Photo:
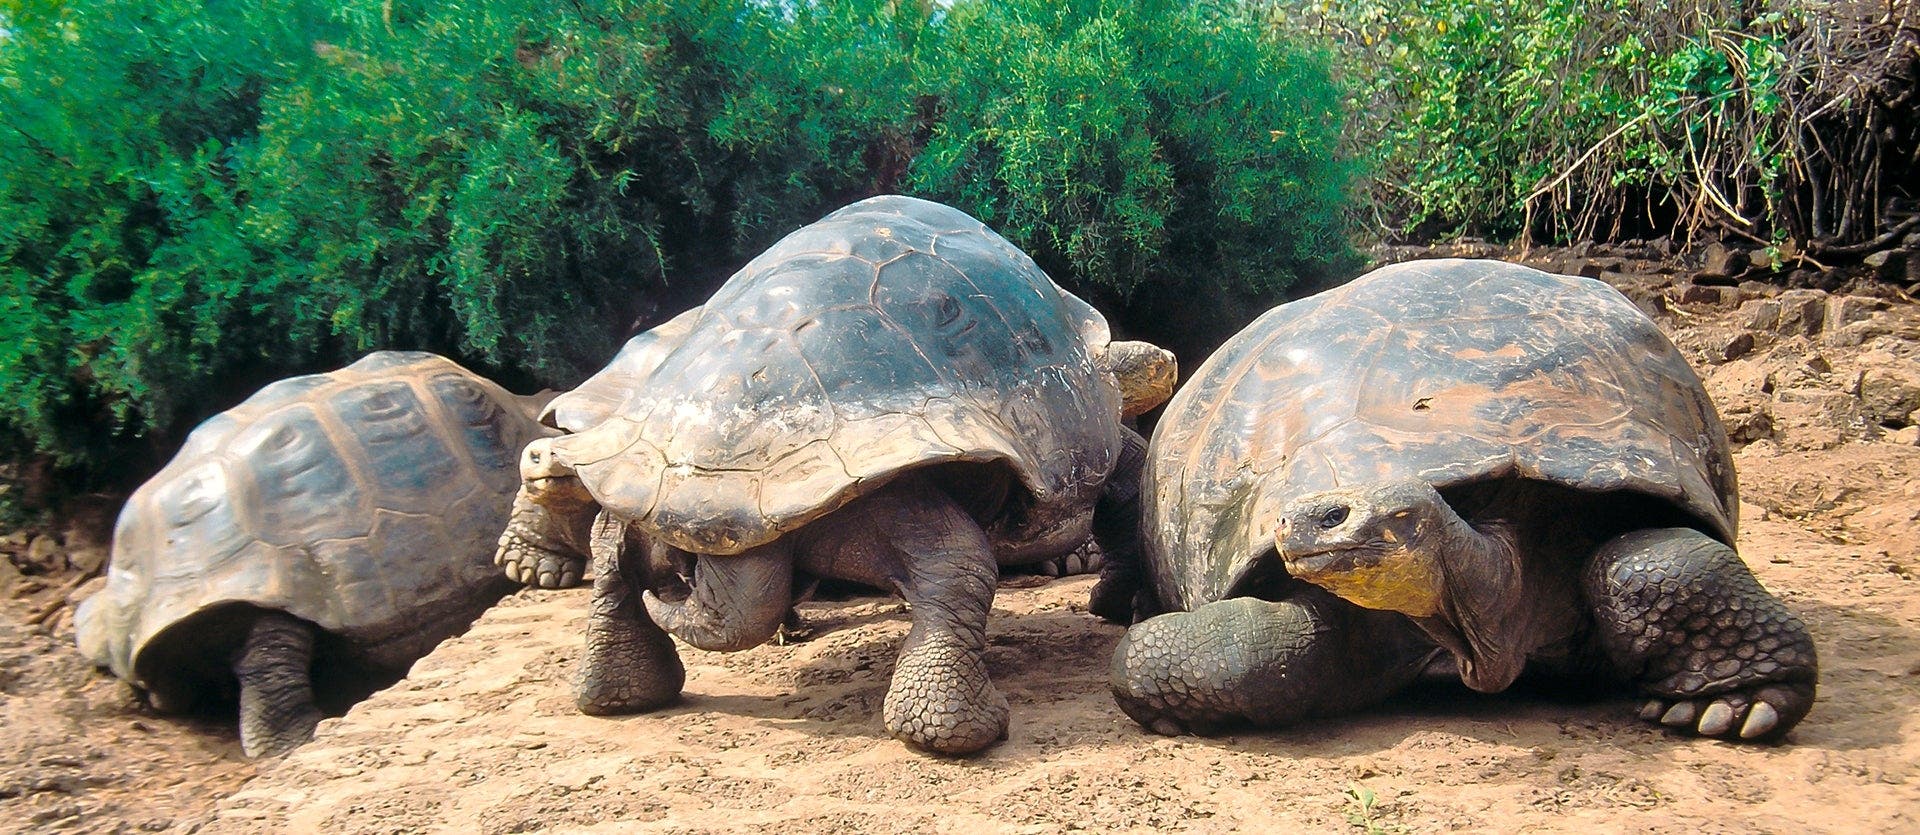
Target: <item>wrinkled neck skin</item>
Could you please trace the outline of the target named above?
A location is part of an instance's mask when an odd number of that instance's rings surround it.
[[[644,605],[655,624],[694,647],[711,651],[734,651],[752,648],[773,638],[794,603],[794,562],[791,542],[784,538],[734,555],[691,555],[656,540],[648,542],[650,584],[655,590],[644,595]]]
[[[1433,537],[1422,543],[1442,572],[1443,595],[1438,615],[1412,618],[1421,629],[1454,655],[1462,681],[1477,692],[1497,692],[1506,689],[1521,674],[1532,651],[1565,638],[1576,629],[1580,610],[1575,590],[1564,572],[1554,572],[1551,560],[1530,556],[1525,550],[1534,543],[1522,542],[1517,524],[1495,519],[1474,526],[1447,508]]]

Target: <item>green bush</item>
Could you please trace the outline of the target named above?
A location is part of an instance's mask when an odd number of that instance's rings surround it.
[[[1355,123],[1348,141],[1370,164],[1372,218],[1385,234],[1441,235],[1465,233],[1505,238],[1529,232],[1561,239],[1645,234],[1721,225],[1761,236],[1786,228],[1778,206],[1796,187],[1781,175],[1798,150],[1783,96],[1806,87],[1804,76],[1819,62],[1797,38],[1811,20],[1804,9],[1762,13],[1750,4],[1703,0],[1677,6],[1652,0],[1321,0],[1313,5],[1271,4],[1267,8],[1279,30],[1340,44],[1339,71],[1352,92]]]
[[[226,3],[212,8],[185,2],[83,4],[64,13],[40,3],[38,14],[9,16],[10,35],[0,43],[0,189],[0,331],[10,336],[0,343],[0,449],[15,456],[36,450],[68,463],[103,468],[144,430],[169,427],[204,410],[209,381],[227,375],[244,376],[276,348],[255,309],[265,299],[249,285],[253,253],[235,227],[233,149],[254,135],[262,92],[291,78],[309,39],[326,30],[318,4],[284,4],[269,14]]]
[[[1350,167],[1333,153],[1342,129],[1341,99],[1323,59],[1277,37],[1237,5],[1083,0],[1005,0],[957,4],[945,28],[948,39],[934,61],[935,87],[947,112],[914,167],[913,185],[927,194],[968,210],[1028,250],[1050,273],[1094,299],[1139,335],[1169,345],[1194,362],[1302,280],[1323,277],[1351,265],[1342,219]]]
[[[276,377],[339,365],[376,347],[438,350],[518,387],[571,385],[610,356],[631,327],[697,302],[739,265],[783,234],[850,200],[896,190],[948,201],[1008,232],[1063,282],[1112,307],[1143,335],[1193,350],[1217,342],[1295,282],[1321,274],[1348,253],[1337,224],[1348,173],[1331,151],[1340,129],[1338,99],[1319,58],[1289,46],[1233,5],[969,0],[949,6],[881,0],[781,3],[741,0],[440,3],[368,0],[252,11],[243,3],[18,0],[2,10],[12,30],[0,47],[0,204],[0,327],[19,338],[0,346],[0,442],[8,456],[53,455],[82,483],[139,478],[142,467],[109,464],[130,451],[164,455],[194,422]]]

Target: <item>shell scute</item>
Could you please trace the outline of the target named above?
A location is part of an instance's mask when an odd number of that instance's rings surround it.
[[[661,432],[654,436],[663,455],[676,465],[707,470],[744,470],[761,468],[830,431],[833,420],[832,404],[786,330],[760,329],[725,329],[696,356],[683,351],[663,365],[661,373],[682,382],[684,388],[656,400],[650,420]]]
[[[251,464],[253,503],[251,513],[258,536],[274,545],[289,546],[313,540],[347,538],[365,531],[365,516],[373,510],[371,497],[333,445],[322,422],[311,407],[303,404],[289,407],[236,434],[231,455]]]
[[[938,396],[949,390],[923,390],[915,382],[938,377],[934,364],[914,346],[905,330],[880,315],[876,308],[863,306],[822,310],[797,325],[794,336],[800,354],[834,411],[844,420],[855,420],[919,406],[929,396]]]
[[[1060,289],[1026,257],[975,220],[949,207],[903,197],[882,197],[856,203],[786,237],[730,278],[686,332],[650,345],[662,357],[648,367],[623,358],[553,405],[552,413],[585,416],[618,402],[597,421],[555,441],[555,454],[574,467],[600,504],[678,547],[710,554],[738,553],[824,515],[903,469],[951,461],[1004,462],[1039,510],[1029,516],[1037,525],[1051,522],[1055,503],[1091,502],[1117,454],[1119,392],[1111,374],[1095,366],[1090,339],[1103,351],[1109,338],[1104,317]]]
[[[875,305],[896,326],[904,341],[955,391],[993,386],[1030,363],[1017,355],[1012,331],[993,303],[994,292],[1003,290],[990,282],[984,291],[950,262],[927,255],[917,254],[883,266],[874,291]]]
[[[426,386],[432,397],[450,418],[450,427],[456,434],[456,443],[466,449],[477,472],[473,474],[493,490],[513,490],[517,482],[518,449],[514,444],[524,432],[524,417],[509,413],[506,407],[491,397],[481,386],[462,376],[448,373],[426,379]]]
[[[1619,293],[1597,281],[1548,274],[1511,264],[1451,260],[1409,263],[1383,268],[1339,288],[1271,310],[1220,349],[1171,401],[1154,440],[1146,510],[1151,520],[1148,553],[1159,585],[1184,607],[1218,598],[1269,548],[1279,508],[1295,495],[1370,481],[1417,477],[1441,487],[1498,477],[1530,478],[1595,492],[1628,490],[1667,500],[1728,542],[1735,534],[1737,496],[1726,438],[1698,377],[1653,323]]]
[[[517,451],[543,432],[527,403],[441,357],[417,352],[381,352],[337,371],[279,381],[195,429],[174,459],[130,497],[117,522],[106,586],[76,612],[77,642],[91,658],[138,684],[171,695],[192,694],[205,685],[196,677],[227,674],[224,663],[183,661],[217,657],[237,635],[219,614],[234,605],[283,611],[346,639],[368,658],[398,659],[443,637],[493,599],[480,590],[498,585],[490,554],[517,483]]]
[[[931,451],[940,457],[961,461],[969,450],[951,444],[940,436],[921,413],[920,404],[842,422],[836,427],[831,442],[844,474],[858,480],[883,477],[920,463]]]
[[[340,451],[339,459],[365,476],[380,508],[426,515],[444,510],[459,485],[465,484],[466,467],[431,422],[435,416],[411,385],[404,381],[358,385],[341,393],[330,405],[345,437],[350,439]]]

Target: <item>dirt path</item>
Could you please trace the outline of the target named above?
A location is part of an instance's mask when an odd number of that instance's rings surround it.
[[[0,831],[401,832],[767,832],[1372,831],[1920,832],[1920,454],[1900,379],[1920,406],[1920,307],[1900,303],[1821,332],[1754,319],[1753,297],[1641,285],[1677,312],[1668,318],[1729,420],[1755,432],[1737,457],[1745,499],[1741,551],[1763,581],[1810,623],[1822,660],[1820,701],[1784,746],[1746,747],[1674,737],[1635,720],[1631,701],[1610,697],[1580,702],[1529,694],[1479,695],[1437,686],[1354,717],[1288,732],[1201,739],[1150,736],[1122,716],[1106,691],[1106,659],[1121,631],[1083,613],[1090,578],[1000,589],[990,627],[989,667],[1015,710],[1009,740],[974,760],[931,759],[886,738],[877,715],[906,620],[899,602],[873,599],[807,605],[817,634],[808,641],[726,655],[683,649],[689,671],[686,702],[655,715],[614,719],[585,718],[572,708],[569,680],[580,649],[584,590],[517,594],[417,665],[408,679],[322,726],[315,742],[260,770],[240,760],[227,724],[147,716],[123,687],[88,670],[64,643],[71,631],[56,617],[49,636],[18,626],[17,616],[52,591],[20,595],[0,624]]]
[[[1851,547],[1825,543],[1789,523],[1751,522],[1742,549],[1777,556],[1755,566],[1819,634],[1824,673],[1820,703],[1789,745],[1763,749],[1679,739],[1639,723],[1624,699],[1581,704],[1529,696],[1486,697],[1443,688],[1359,717],[1284,734],[1245,734],[1213,740],[1144,735],[1105,694],[1105,660],[1120,631],[1083,613],[1089,578],[1002,591],[994,613],[988,662],[1016,712],[1009,740],[975,761],[923,757],[884,737],[877,716],[896,644],[908,625],[896,603],[870,601],[809,606],[808,616],[826,632],[805,643],[725,655],[688,651],[688,700],[660,714],[611,720],[581,717],[571,706],[567,680],[578,652],[584,591],[533,593],[511,600],[419,664],[410,679],[324,726],[317,740],[222,803],[206,832],[633,831],[925,832],[1114,830],[1345,831],[1362,808],[1346,791],[1356,784],[1378,795],[1371,817],[1380,827],[1434,830],[1717,832],[1890,832],[1920,828],[1920,596],[1913,582]]]

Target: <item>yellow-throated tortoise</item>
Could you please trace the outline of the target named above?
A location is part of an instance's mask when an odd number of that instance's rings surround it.
[[[1164,614],[1133,625],[1112,658],[1112,687],[1124,711],[1152,730],[1206,732],[1235,721],[1273,727],[1357,709],[1405,687],[1432,661],[1446,662],[1475,691],[1501,691],[1526,669],[1629,684],[1647,698],[1642,717],[1685,732],[1734,740],[1778,739],[1808,712],[1815,695],[1816,658],[1805,626],[1759,584],[1734,550],[1738,496],[1727,437],[1700,380],[1652,321],[1606,284],[1490,261],[1440,260],[1385,267],[1334,290],[1271,310],[1223,346],[1170,403],[1151,446],[1142,502],[1145,570]]]

